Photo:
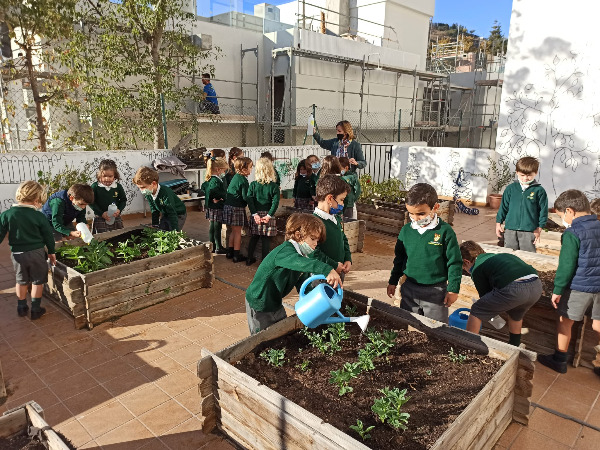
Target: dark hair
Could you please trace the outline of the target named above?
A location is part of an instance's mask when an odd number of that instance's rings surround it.
[[[600,198],[596,198],[590,202],[590,208],[591,212],[597,215],[600,215]]]
[[[303,167],[307,172],[307,176],[309,176],[310,172],[310,168],[307,167],[306,160],[301,160],[298,164],[296,170],[295,177],[293,178],[298,179],[300,176],[300,171]]]
[[[570,208],[576,212],[584,212],[591,213],[589,201],[583,192],[574,189],[570,189],[561,193],[555,201],[554,203],[554,207],[557,211],[561,212],[565,212],[566,208]]]
[[[235,171],[236,173],[240,173],[242,169],[246,169],[254,164],[251,158],[245,157],[239,157],[235,160],[234,165]]]
[[[230,169],[230,173],[235,173],[235,170],[233,162],[233,157],[237,158],[243,155],[243,150],[237,147],[232,147],[229,152],[228,162]]]
[[[94,194],[93,190],[90,185],[84,184],[73,184],[68,190],[67,194],[72,197],[76,200],[83,200],[87,205],[94,203]]]
[[[341,177],[334,175],[325,175],[320,177],[318,182],[316,186],[316,201],[323,201],[328,195],[332,195],[334,198],[338,196],[343,193],[347,193],[351,190],[349,184],[344,181]]]
[[[105,159],[100,162],[99,169],[97,173],[97,179],[99,180],[102,175],[103,172],[108,171],[113,171],[115,180],[120,180],[120,175],[117,169],[116,162],[110,159]]]
[[[519,172],[528,175],[532,173],[537,173],[539,169],[539,161],[535,158],[530,156],[526,156],[518,160],[516,164],[516,172]]]
[[[320,173],[322,177],[328,174],[339,175],[341,174],[341,166],[337,157],[333,155],[328,155],[323,158],[322,168]]]
[[[210,80],[211,76],[210,73],[203,73],[202,76],[202,78],[205,78]]]
[[[266,151],[266,152],[261,153],[260,157],[263,158],[263,157],[267,158],[273,162],[275,158],[273,156],[271,152]]]
[[[407,193],[406,198],[406,204],[410,206],[416,206],[426,204],[431,208],[435,206],[438,200],[438,195],[434,188],[430,185],[426,183],[417,183],[411,187]]]
[[[342,169],[345,168],[350,168],[350,164],[349,159],[348,157],[341,156],[343,157],[339,157],[339,162]]]
[[[486,253],[480,245],[473,241],[466,241],[459,245],[462,259],[470,262],[474,262],[478,255]]]

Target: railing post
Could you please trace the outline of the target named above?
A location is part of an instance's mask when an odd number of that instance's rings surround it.
[[[401,125],[402,109],[399,109],[398,112],[398,128],[397,137],[398,135],[397,141],[400,142],[401,136]]]
[[[462,125],[463,113],[463,112],[461,109],[459,112],[459,118],[458,135],[458,139],[457,148],[460,148],[461,146],[460,142]]]

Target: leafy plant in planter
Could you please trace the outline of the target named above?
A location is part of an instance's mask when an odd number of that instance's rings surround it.
[[[359,177],[359,181],[361,186],[361,195],[358,200],[360,203],[370,203],[374,200],[393,203],[400,203],[404,201],[407,192],[405,186],[399,179],[393,178],[388,179],[380,183],[374,183],[370,174],[365,174]]]
[[[111,251],[110,246],[104,242],[99,242],[93,239],[88,246],[75,246],[66,244],[55,250],[59,256],[64,258],[78,261],[78,263],[74,268],[83,273],[87,273],[103,269],[112,264],[111,257],[115,256]]]
[[[342,396],[348,393],[353,391],[353,389],[348,383],[354,378],[358,377],[361,372],[360,363],[352,363],[346,362],[342,369],[330,372],[331,377],[328,383],[337,385],[339,389],[339,396]]]
[[[51,194],[61,190],[67,190],[74,184],[92,184],[92,178],[90,174],[94,171],[93,170],[91,163],[86,162],[81,169],[77,169],[72,166],[68,166],[54,175],[50,171],[46,172],[40,171],[37,172],[38,180],[36,181],[48,189],[48,193]]]
[[[399,429],[406,430],[408,421],[410,414],[401,411],[402,406],[411,398],[406,396],[407,390],[405,389],[401,390],[398,388],[391,389],[387,387],[379,390],[384,396],[375,400],[372,409],[382,423],[386,422],[394,428]]]
[[[278,350],[274,349],[270,349],[266,351],[260,353],[260,357],[266,360],[268,364],[269,364],[275,367],[282,367],[285,361],[286,348]]]
[[[135,241],[131,242],[128,239],[127,241],[119,243],[118,247],[115,251],[115,254],[126,263],[130,262],[136,258],[141,256],[142,251],[139,245]],[[132,244],[130,247],[130,243]]]
[[[365,429],[363,423],[361,420],[357,419],[357,424],[355,425],[350,425],[350,429],[357,432],[359,434],[363,441],[364,441],[371,438],[371,435],[368,433],[371,431],[375,428],[374,426],[370,426],[366,428]]]

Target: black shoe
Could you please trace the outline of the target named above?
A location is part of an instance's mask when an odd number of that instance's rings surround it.
[[[230,252],[230,250],[226,250],[226,258],[228,259],[232,259],[234,257],[232,249]]]
[[[552,355],[538,355],[538,361],[543,365],[559,373],[563,374],[567,372],[567,362],[562,362],[556,361]]]
[[[256,258],[248,258],[246,262],[246,266],[250,266],[256,262],[257,261]]]
[[[18,316],[22,317],[27,316],[29,310],[29,306],[25,305],[26,306],[18,306],[17,310],[18,314]]]
[[[246,261],[247,259],[246,257],[240,254],[241,255],[234,256],[233,258],[233,262],[236,263]]]
[[[219,255],[226,254],[227,254],[227,250],[223,248],[219,248],[218,250],[214,251],[214,253]]]
[[[34,311],[32,309],[31,314],[31,320],[36,320],[38,319],[46,313],[46,309],[42,307],[39,308],[41,309]]]

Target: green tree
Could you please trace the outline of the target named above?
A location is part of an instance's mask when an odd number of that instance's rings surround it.
[[[503,35],[500,23],[496,20],[495,20],[490,32],[490,34],[486,41],[486,47],[485,52],[489,54],[495,55],[499,53],[505,53],[507,48],[507,42],[505,36]]]
[[[109,0],[87,0],[79,4],[79,21],[81,25],[63,51],[64,60],[74,69],[73,76],[82,82],[85,103],[73,104],[73,108],[87,108],[99,130],[95,138],[108,148],[140,148],[140,141],[152,141],[155,149],[165,148],[162,117],[164,108],[167,121],[196,125],[195,115],[183,113],[186,104],[195,105],[204,98],[200,73],[214,71],[213,65],[204,63],[208,58],[219,55],[221,49],[203,50],[194,44],[191,37],[195,15],[184,12],[182,0],[150,0],[146,2],[126,0],[116,3]],[[85,141],[91,136],[80,136]],[[81,79],[81,72],[87,74]]]
[[[73,30],[72,25],[75,12],[75,0],[0,0],[0,22],[4,22],[8,27],[9,35],[18,48],[17,53],[10,62],[10,70],[5,72],[9,79],[27,79],[31,91],[36,113],[35,128],[31,128],[29,139],[33,139],[36,133],[39,141],[38,149],[46,152],[48,144],[48,123],[44,115],[44,110],[51,101],[64,98],[73,86],[64,78],[56,74],[55,70],[57,61],[54,47],[59,41],[70,38]],[[15,105],[4,105],[9,107],[14,116]],[[29,107],[25,102],[24,107]]]

